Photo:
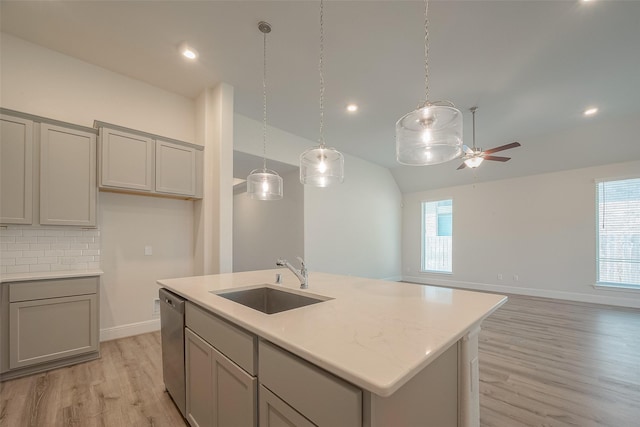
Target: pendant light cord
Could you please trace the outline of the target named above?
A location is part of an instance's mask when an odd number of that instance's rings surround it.
[[[266,147],[267,119],[267,96],[266,87],[267,53],[266,54],[267,47],[266,36],[267,32],[263,32],[263,171],[267,172],[266,171]]]
[[[323,69],[324,39],[323,16],[323,0],[320,0],[320,45],[319,66],[320,88],[320,95],[319,99],[320,115],[319,138],[319,142],[321,149],[325,146],[323,134],[324,120],[324,84]]]
[[[428,19],[428,0],[425,0],[425,13],[424,28],[425,32],[424,43],[424,58],[425,64],[424,62],[425,76],[425,104],[428,104],[429,94],[428,74],[429,70],[428,64],[429,42]]]

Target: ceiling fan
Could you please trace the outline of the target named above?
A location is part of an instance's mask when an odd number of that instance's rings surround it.
[[[475,138],[475,115],[477,108],[475,106],[469,109],[472,113],[473,121],[473,147],[463,146],[464,155],[462,157],[463,163],[456,169],[460,170],[466,167],[476,168],[485,160],[505,162],[511,159],[508,157],[494,156],[490,154],[521,146],[520,142],[515,142],[486,150],[476,147]]]

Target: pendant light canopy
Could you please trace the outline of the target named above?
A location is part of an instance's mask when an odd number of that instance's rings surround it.
[[[344,178],[344,158],[342,154],[334,148],[326,147],[323,136],[324,116],[323,106],[324,98],[323,60],[324,42],[323,17],[323,0],[320,0],[320,52],[319,65],[320,87],[320,128],[319,145],[303,152],[300,157],[300,181],[302,184],[320,187],[326,187],[335,184],[343,183]]]
[[[429,36],[428,27],[428,0],[425,0],[425,45],[424,49],[425,63],[425,102],[417,107],[417,109],[407,114],[398,120],[396,124],[396,151],[397,161],[402,164],[419,166],[439,164],[460,157],[463,143],[462,137],[463,127],[462,114],[452,103],[443,101],[429,102],[428,65]]]
[[[283,179],[277,172],[267,169],[266,164],[266,147],[267,117],[266,73],[267,65],[266,42],[266,34],[271,33],[271,26],[266,22],[262,21],[258,23],[258,28],[263,34],[263,168],[253,170],[247,178],[247,192],[250,198],[260,200],[278,200],[283,198]]]

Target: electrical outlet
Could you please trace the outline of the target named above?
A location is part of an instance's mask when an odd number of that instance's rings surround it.
[[[503,279],[503,274],[499,273],[498,275],[497,273],[497,279],[500,281],[504,280]]]
[[[519,276],[516,274],[514,274],[513,277],[514,282],[518,282],[519,280]]]
[[[160,300],[158,299],[154,299],[153,302],[152,316],[159,316],[160,314]]]
[[[153,253],[152,246],[147,245],[147,246],[144,247],[144,252],[145,256],[151,256]]]

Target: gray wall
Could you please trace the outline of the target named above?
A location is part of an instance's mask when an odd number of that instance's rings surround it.
[[[276,268],[275,263],[277,258],[281,257],[287,259],[299,268],[296,256],[304,257],[304,189],[299,180],[299,172],[296,170],[282,175],[283,181],[284,196],[282,200],[272,201],[263,201],[250,199],[245,190],[234,195],[233,208],[233,272]]]

